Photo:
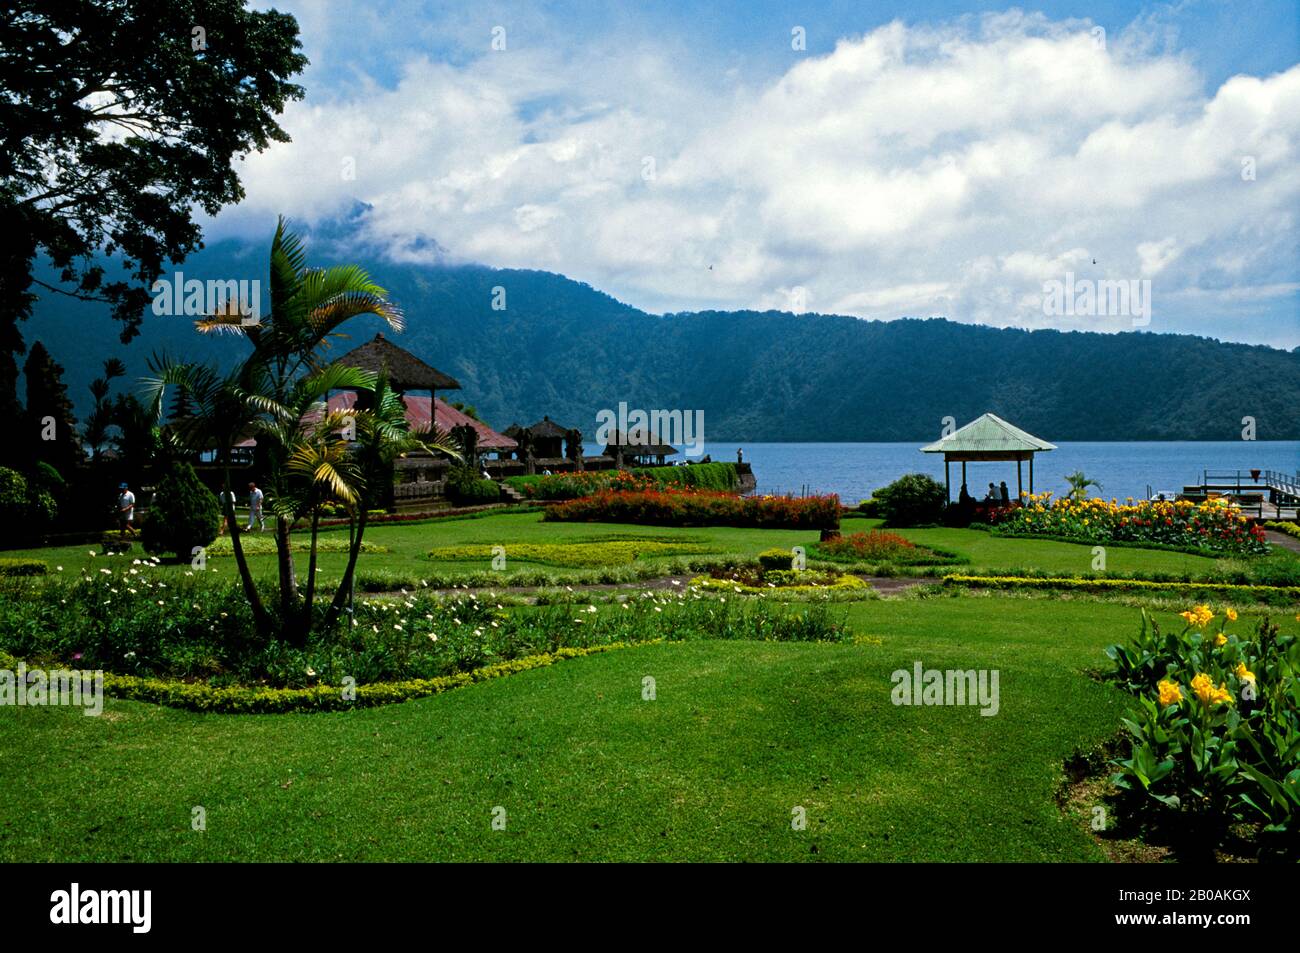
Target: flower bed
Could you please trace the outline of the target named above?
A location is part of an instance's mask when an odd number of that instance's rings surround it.
[[[1235,610],[1225,609],[1213,634],[1215,614],[1210,605],[1199,605],[1181,614],[1186,623],[1180,633],[1164,632],[1143,612],[1141,632],[1131,643],[1107,648],[1117,682],[1135,696],[1136,704],[1124,722],[1129,740],[1127,755],[1114,761],[1114,783],[1128,794],[1128,807],[1148,822],[1184,838],[1197,838],[1206,849],[1219,844],[1234,823],[1251,824],[1266,846],[1296,857],[1300,844],[1295,840],[1300,804],[1300,642],[1264,619],[1253,638],[1226,628],[1238,620]]]
[[[599,542],[546,544],[530,543],[506,543],[496,546],[486,544],[439,547],[431,550],[428,555],[436,561],[474,561],[491,562],[501,549],[507,563],[511,561],[541,563],[557,566],[587,568],[630,564],[642,557],[706,554],[711,551],[709,546],[687,541],[678,541],[670,539],[648,539],[644,540],[608,540]]]
[[[628,492],[605,490],[587,497],[550,506],[543,517],[549,521],[589,521],[678,526],[697,526],[716,525],[742,527],[800,529],[833,529],[838,527],[840,515],[839,498],[833,495],[797,498],[772,496],[740,497],[724,493],[682,490],[657,490]]]
[[[734,490],[740,483],[734,463],[709,463],[670,467],[652,467],[621,470],[590,471],[508,477],[504,482],[519,491],[527,500],[562,501],[580,498],[603,490],[642,491],[667,486],[691,487],[725,492]]]
[[[1240,555],[1258,555],[1268,552],[1262,529],[1251,525],[1237,507],[1221,500],[1212,500],[1198,505],[1188,501],[1146,501],[1122,504],[1097,498],[1077,500],[1067,498],[1055,499],[1048,493],[1023,496],[1024,506],[997,511],[993,517],[997,531],[1005,535],[1050,537],[1080,542],[1107,543],[1157,543],[1194,551]]]

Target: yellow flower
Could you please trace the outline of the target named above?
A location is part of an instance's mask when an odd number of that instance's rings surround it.
[[[1220,647],[1227,643],[1228,638],[1221,632],[1216,635],[1214,643],[1216,647]]]
[[[1255,674],[1248,670],[1244,662],[1239,662],[1236,667],[1235,673],[1240,679],[1254,683],[1256,679]]]
[[[1218,704],[1231,701],[1231,694],[1226,690],[1226,685],[1222,684],[1216,689],[1210,677],[1204,673],[1200,673],[1193,678],[1191,685],[1194,692],[1201,702],[1208,707]]]
[[[1208,624],[1214,617],[1213,613],[1207,604],[1201,604],[1193,607],[1192,610],[1180,613],[1180,616],[1186,620],[1188,624],[1196,627],[1201,628]]]
[[[1229,621],[1236,621],[1238,617],[1238,614],[1236,610],[1232,608],[1228,608],[1224,611],[1226,616]]]
[[[1161,680],[1158,684],[1159,693],[1158,698],[1161,707],[1176,704],[1182,700],[1182,695],[1180,687],[1176,682],[1169,680]]]

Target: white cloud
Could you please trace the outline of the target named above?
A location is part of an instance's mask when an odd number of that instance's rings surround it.
[[[667,49],[515,43],[504,53],[476,52],[453,65],[418,57],[402,64],[400,79],[386,86],[363,78],[291,106],[283,122],[295,141],[250,158],[243,172],[249,200],[222,225],[283,212],[308,221],[334,214],[357,198],[374,206],[364,225],[368,236],[403,250],[434,241],[454,259],[561,271],[652,310],[784,305],[790,288],[805,288],[808,306],[881,318],[935,314],[1002,325],[1084,327],[1077,319],[1047,318],[1037,302],[1042,282],[1070,271],[1092,279],[1154,279],[1154,331],[1224,315],[1240,318],[1242,301],[1281,304],[1295,295],[1300,158],[1300,66],[1270,77],[1236,76],[1206,96],[1198,73],[1136,25],[1100,50],[1086,21],[1052,22],[1041,16],[1012,12],[924,28],[895,23],[841,42],[827,56],[800,55],[765,87],[743,87],[730,71],[698,72]],[[1298,343],[1300,329],[1271,329],[1277,343]],[[1253,182],[1239,174],[1248,155],[1258,170]],[[1126,321],[1095,320],[1088,327],[1126,329]],[[347,157],[355,160],[355,180],[339,174]],[[643,178],[646,156],[654,159],[654,178]]]

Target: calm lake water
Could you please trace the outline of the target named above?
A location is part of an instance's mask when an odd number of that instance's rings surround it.
[[[1103,490],[1089,489],[1093,496],[1146,498],[1148,484],[1154,491],[1180,491],[1184,485],[1200,481],[1201,470],[1269,469],[1295,475],[1300,469],[1300,441],[1231,441],[1227,442],[1100,442],[1060,443],[1057,450],[1038,454],[1035,461],[1035,491],[1051,490],[1059,495],[1069,489],[1063,475],[1079,470],[1102,483]],[[745,460],[752,464],[760,493],[837,493],[849,506],[907,472],[922,472],[944,482],[943,455],[920,453],[919,443],[743,443]],[[1013,496],[1016,491],[1015,463],[968,463],[967,476],[970,493],[982,497],[989,483],[1006,480]],[[735,461],[737,444],[710,441],[705,448],[715,461]],[[960,486],[960,464],[952,464],[953,497]],[[1028,486],[1028,465],[1024,466],[1025,490]]]

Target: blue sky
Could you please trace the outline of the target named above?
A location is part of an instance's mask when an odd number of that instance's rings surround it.
[[[972,3],[575,3],[463,4],[294,0],[276,5],[298,16],[311,66],[302,80],[308,95],[283,117],[294,142],[249,158],[242,171],[249,197],[209,226],[211,237],[257,234],[280,211],[309,222],[367,202],[362,238],[386,247],[394,260],[463,261],[560,271],[650,311],[742,308],[827,311],[879,318],[934,315],[1003,326],[1186,332],[1284,347],[1300,346],[1300,31],[1296,2],[1047,3],[1011,8]],[[1053,314],[1043,302],[1047,282],[1149,282],[1150,313]]]

